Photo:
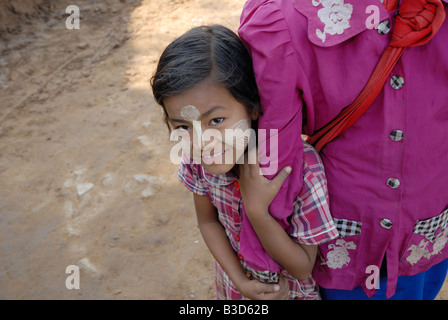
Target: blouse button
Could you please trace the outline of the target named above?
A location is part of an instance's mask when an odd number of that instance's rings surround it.
[[[403,87],[404,83],[404,78],[402,76],[398,75],[395,75],[391,77],[390,83],[391,87],[397,90]]]
[[[244,261],[244,259],[241,253],[238,253],[237,256],[240,260]]]
[[[240,189],[239,183],[240,182],[236,181],[234,183],[235,188],[238,190]]]
[[[236,237],[236,241],[240,241],[240,236],[239,235]]]
[[[382,218],[384,219],[381,219],[380,223],[383,228],[387,229],[391,229],[392,225],[392,221],[386,218]]]
[[[380,23],[379,24],[377,29],[379,34],[384,35],[388,33],[391,29],[390,24],[391,24],[389,20],[385,20]]]
[[[401,141],[403,139],[404,135],[403,131],[396,129],[398,130],[393,130],[390,134],[390,139],[393,141]]]
[[[400,186],[400,182],[399,179],[395,178],[390,178],[387,180],[387,184],[390,188],[395,189],[399,187]]]

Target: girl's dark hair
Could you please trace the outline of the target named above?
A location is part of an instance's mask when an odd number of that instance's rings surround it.
[[[164,100],[180,93],[198,84],[207,77],[216,83],[225,86],[235,99],[246,107],[249,113],[257,110],[261,115],[260,100],[253,70],[251,58],[243,43],[235,33],[227,28],[219,25],[212,25],[193,28],[169,44],[161,56],[155,74],[151,80],[152,88],[155,100],[162,106],[165,114],[163,121],[167,122],[167,114],[164,104]]]

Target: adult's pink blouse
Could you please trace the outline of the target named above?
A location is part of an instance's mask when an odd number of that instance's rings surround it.
[[[424,46],[406,48],[377,99],[365,114],[350,128],[322,150],[321,155],[327,175],[331,211],[341,237],[321,245],[313,275],[320,285],[327,288],[351,289],[360,284],[369,297],[377,291],[372,285],[372,271],[380,268],[384,260],[387,265],[387,297],[394,295],[397,277],[418,274],[448,258],[448,22],[446,20],[436,35]],[[252,55],[264,113],[259,122],[260,129],[278,128],[279,169],[291,164],[293,170],[280,193],[271,206],[272,210],[289,210],[284,200],[292,195],[287,193],[300,189],[302,179],[299,165],[303,148],[300,133],[311,134],[326,124],[355,99],[367,82],[382,53],[389,43],[394,22],[395,11],[387,12],[379,0],[248,0],[243,10],[239,33]],[[379,26],[370,29],[375,11],[379,13]]]

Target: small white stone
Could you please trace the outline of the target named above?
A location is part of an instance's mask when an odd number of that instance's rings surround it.
[[[91,183],[81,183],[77,185],[77,191],[79,196],[81,196],[93,188],[95,186]]]
[[[67,179],[64,183],[64,187],[66,188],[70,188],[73,184],[73,181],[71,179]]]
[[[147,188],[141,192],[141,196],[144,198],[148,198],[154,195],[154,190],[150,187]]]
[[[78,261],[77,265],[80,265],[80,267],[85,269],[86,271],[94,273],[98,273],[98,269],[92,264],[88,258],[82,258],[82,259]]]
[[[75,175],[79,177],[81,175],[88,169],[85,168],[81,168],[74,171],[74,173]]]
[[[78,230],[77,232],[73,227],[68,226],[67,229],[67,231],[70,235],[79,236]]]
[[[149,183],[154,181],[158,178],[145,174],[135,174],[134,177],[135,180],[142,184],[143,183]]]
[[[85,42],[81,42],[83,43],[79,43],[77,46],[77,48],[84,50],[85,49],[89,47],[89,44]]]
[[[110,173],[106,174],[103,178],[103,182],[102,180],[103,186],[107,187],[112,185],[112,179],[113,181],[112,175],[113,174]]]
[[[149,146],[151,145],[151,141],[150,137],[146,136],[148,135],[142,135],[144,136],[139,136],[138,139],[144,146]]]

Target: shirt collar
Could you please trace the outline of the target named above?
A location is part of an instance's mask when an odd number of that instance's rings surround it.
[[[379,22],[389,18],[389,14],[383,6],[380,0],[293,0],[293,4],[296,10],[305,16],[308,21],[308,38],[315,45],[323,47],[328,47],[336,45],[343,42],[368,29],[366,21],[370,14],[367,10],[369,6],[376,6],[379,10]]]
[[[238,179],[232,171],[230,171],[224,174],[215,175],[209,173],[201,166],[203,176],[206,181],[213,185],[228,185],[233,183]]]
[[[232,183],[236,181],[237,179],[236,175],[231,171],[224,174],[216,175],[207,172],[201,164],[201,163],[196,161],[186,153],[182,152],[182,162],[194,166],[200,176],[204,177],[206,181],[213,185],[227,185]]]

